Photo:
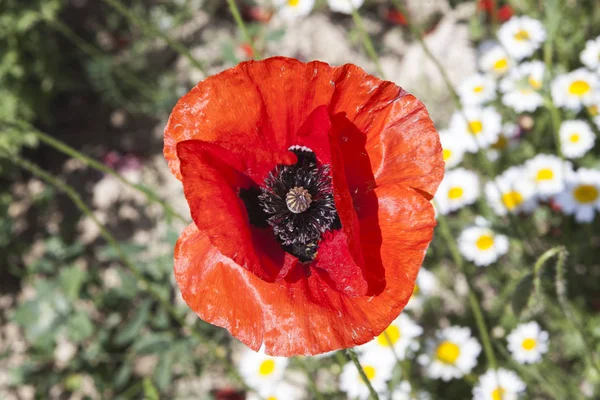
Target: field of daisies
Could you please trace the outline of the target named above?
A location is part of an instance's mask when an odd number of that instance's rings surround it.
[[[431,400],[599,399],[600,387],[600,4],[595,0],[240,0],[234,1],[4,0],[0,17],[0,303],[0,399],[166,399],[265,400],[342,399]],[[169,174],[162,152],[162,130],[177,99],[202,79],[245,60],[287,55],[305,61],[320,59],[333,64],[353,63],[412,92],[425,103],[439,132],[446,173],[432,201],[438,223],[407,307],[378,338],[356,348],[312,356],[274,357],[251,350],[222,329],[201,321],[186,305],[173,278],[173,246],[190,218],[181,187]]]

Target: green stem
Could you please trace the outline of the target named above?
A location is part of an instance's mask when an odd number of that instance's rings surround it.
[[[534,264],[533,273],[533,277],[534,291],[535,297],[539,298],[541,294],[541,270],[548,260],[560,253],[567,251],[564,246],[558,246],[548,250],[542,254]]]
[[[129,10],[117,0],[102,0],[135,25],[137,25],[145,33],[151,36],[157,36],[164,40],[171,48],[189,60],[191,64],[199,70],[205,75],[207,75],[206,70],[203,64],[191,54],[189,50],[179,42],[170,38],[168,35],[159,30],[159,29],[137,17],[133,12]]]
[[[455,239],[452,235],[445,215],[438,213],[439,230],[449,249],[452,257],[459,270],[465,277],[468,284],[468,292],[469,304],[474,317],[479,334],[481,339],[488,364],[490,368],[495,370],[497,367],[496,359],[488,331],[478,299],[465,271],[464,262],[463,258],[456,244]]]
[[[104,58],[108,56],[93,46],[89,44],[60,20],[46,20],[51,26],[62,34],[83,52],[93,58]],[[153,101],[156,97],[156,91],[149,86],[132,73],[121,67],[115,67],[114,73],[133,87],[136,87],[148,99]]]
[[[365,28],[364,23],[360,14],[356,8],[352,5],[352,16],[355,23],[361,35],[362,41],[363,46],[368,55],[375,65],[378,73],[382,79],[386,79],[382,68],[380,62],[378,55],[368,34]]]
[[[237,25],[239,30],[241,31],[245,41],[248,43],[252,50],[254,59],[260,58],[256,48],[255,49],[254,41],[247,29],[235,0],[227,0],[229,7],[231,13]]]
[[[554,142],[556,151],[560,158],[564,161],[565,158],[563,152],[562,153],[561,141],[559,133],[561,123],[561,119],[560,114],[558,110],[550,98],[546,97],[544,101],[545,106],[548,110],[550,112],[552,124],[552,129],[554,138]]]
[[[377,393],[374,389],[362,366],[354,349],[350,348],[345,350],[351,361],[354,363],[363,381],[367,386],[371,396],[375,400],[379,400],[379,397]]]
[[[74,188],[61,180],[48,173],[36,165],[16,155],[12,155],[4,150],[0,149],[0,157],[8,160],[18,166],[43,180],[68,196],[78,209],[96,225],[99,230],[100,234],[116,252],[123,263],[131,272],[137,281],[141,282],[140,289],[146,292],[167,310],[171,318],[183,327],[188,328],[192,335],[204,346],[212,350],[211,353],[224,361],[229,370],[243,386],[247,387],[238,372],[230,363],[227,357],[216,352],[214,344],[207,340],[196,330],[192,327],[188,326],[183,315],[178,312],[168,299],[163,296],[155,289],[153,285],[136,266],[121,247],[116,239],[103,225],[81,198]]]
[[[121,183],[143,193],[150,202],[154,202],[160,205],[169,216],[174,216],[182,222],[189,223],[188,219],[176,211],[156,194],[151,190],[141,185],[132,183],[116,171],[101,163],[81,153],[75,149],[47,134],[46,134],[23,122],[14,122],[0,119],[0,123],[30,132],[43,142],[60,152],[76,159],[82,162],[86,165],[103,173],[111,175],[118,179]]]
[[[581,342],[583,343],[585,350],[584,358],[590,367],[596,370],[596,374],[600,377],[600,361],[598,358],[598,354],[594,351],[594,347],[589,342],[582,326],[579,320],[575,314],[569,303],[566,292],[566,282],[564,276],[564,268],[568,252],[563,247],[562,250],[558,255],[558,259],[556,267],[556,278],[555,283],[558,300],[564,314],[574,330],[579,334]]]

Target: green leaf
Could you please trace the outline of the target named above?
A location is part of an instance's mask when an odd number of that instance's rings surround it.
[[[532,293],[533,287],[533,276],[530,272],[522,278],[517,285],[513,296],[511,305],[513,312],[516,316],[520,316],[521,314],[527,306]]]
[[[157,400],[159,399],[159,395],[158,391],[152,382],[149,378],[145,378],[143,382],[143,386],[144,396],[146,400]]]
[[[124,363],[119,369],[116,374],[114,380],[114,384],[117,389],[119,389],[123,387],[129,380],[132,374],[132,365],[129,363]]]
[[[165,351],[170,349],[170,345],[174,339],[171,333],[152,333],[143,336],[136,340],[132,347],[134,352],[141,355],[146,354],[151,354]]]
[[[135,314],[117,335],[115,339],[115,343],[119,345],[123,345],[128,343],[134,340],[137,336],[142,328],[148,321],[151,302],[150,300],[145,300],[138,309]]]
[[[67,335],[73,342],[79,343],[87,339],[93,334],[94,330],[94,326],[88,316],[83,313],[78,313],[73,316],[67,321]]]
[[[70,300],[74,300],[78,298],[80,290],[85,280],[86,273],[83,269],[76,266],[71,266],[73,267],[68,267],[61,270],[59,276],[59,281],[64,293]]]
[[[173,352],[164,352],[160,357],[158,365],[154,372],[154,379],[159,389],[164,390],[171,384],[172,376],[173,356]]]

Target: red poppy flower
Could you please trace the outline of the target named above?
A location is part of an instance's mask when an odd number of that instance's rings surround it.
[[[361,344],[378,335],[395,319],[408,301],[435,226],[433,209],[430,202],[443,176],[444,167],[439,137],[422,103],[391,82],[381,80],[350,64],[335,68],[321,62],[302,63],[293,59],[279,57],[246,62],[202,81],[177,103],[166,126],[164,154],[174,175],[181,180],[193,220],[180,237],[175,249],[175,276],[186,303],[204,320],[227,329],[255,351],[264,344],[266,354],[286,356],[319,353]]]

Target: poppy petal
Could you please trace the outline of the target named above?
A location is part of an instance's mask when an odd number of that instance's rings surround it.
[[[399,183],[421,190],[429,199],[433,197],[444,172],[444,164],[442,158],[439,137],[423,103],[391,82],[381,80],[352,65],[346,65],[337,69],[336,89],[330,108],[331,115],[344,113],[350,122],[367,137],[365,147],[371,162],[371,168],[378,186]]]
[[[178,143],[177,148],[185,195],[190,206],[192,217],[198,227],[203,230],[219,251],[261,278],[272,282],[278,278],[282,269],[288,269],[296,262],[295,258],[283,251],[269,228],[261,229],[251,227],[245,205],[238,194],[239,188],[250,188],[254,182],[244,174],[245,169],[240,160],[218,145],[197,140],[189,140]]]
[[[187,94],[180,99],[172,112],[164,132],[164,154],[174,175],[181,180],[176,149],[177,142],[192,139],[199,139],[220,145],[245,157],[255,157],[260,160],[267,156],[270,151],[282,151],[295,144],[293,138],[312,111],[319,106],[327,105],[334,89],[331,83],[332,69],[329,65],[317,61],[305,64],[293,59],[282,57],[274,57],[260,62],[253,61],[243,62],[232,68],[203,80]]]
[[[192,139],[198,139],[217,144],[244,157],[265,160],[271,151],[282,151],[295,144],[296,134],[313,110],[320,106],[326,106],[331,116],[342,112],[366,137],[366,148],[377,185],[400,183],[419,189],[429,198],[433,196],[444,170],[439,139],[424,105],[413,96],[391,82],[381,80],[350,64],[335,68],[318,61],[306,63],[283,57],[274,57],[260,61],[249,61],[205,79],[179,100],[168,121],[164,136],[164,154],[175,177],[181,179],[176,149],[177,142]]]
[[[265,282],[223,255],[210,241],[205,233],[192,224],[184,230],[175,248],[175,276],[185,301],[204,320],[227,329],[236,337],[254,350],[258,350],[264,342],[266,354],[282,356],[315,354],[365,343],[381,333],[397,316],[411,296],[415,279],[432,236],[434,224],[432,205],[416,190],[399,185],[378,187],[374,192],[377,199],[377,209],[365,210],[360,216],[364,252],[379,250],[385,270],[386,286],[378,296],[362,296],[351,298],[330,288],[329,284],[315,268],[308,278],[283,280],[277,283]],[[386,241],[377,240],[377,230]]]

